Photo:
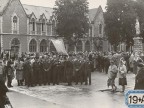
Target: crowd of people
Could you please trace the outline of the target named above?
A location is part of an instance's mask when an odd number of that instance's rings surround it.
[[[68,85],[72,85],[73,81],[76,84],[80,83],[81,84],[85,83],[85,85],[91,84],[91,79],[92,63],[93,62],[88,59],[88,56],[82,54],[82,53],[77,54],[62,55],[49,53],[47,53],[42,55],[36,54],[24,54],[20,57],[17,59],[16,59],[12,57],[4,56],[3,59],[2,65],[4,78],[6,79],[7,78],[8,79],[7,84],[8,87],[12,87],[12,81],[15,76],[16,76],[17,82],[19,87],[20,86],[25,85],[29,87],[30,86],[32,87],[38,85],[48,85],[53,84],[53,85],[57,84],[58,85],[61,83],[68,83]]]
[[[66,83],[69,85],[76,84],[76,85],[80,83],[80,84],[91,85],[91,72],[98,71],[98,72],[102,72],[108,74],[108,78],[107,83],[108,87],[111,86],[112,93],[113,92],[115,92],[117,88],[115,84],[115,80],[118,75],[119,81],[119,85],[123,86],[122,87],[122,92],[126,91],[125,90],[125,86],[127,85],[127,73],[131,72],[135,74],[136,75],[135,80],[135,85],[134,89],[137,90],[143,90],[144,88],[144,60],[143,62],[144,57],[143,53],[133,52],[135,53],[115,53],[109,52],[110,53],[91,52],[87,53],[89,52],[82,53],[84,52],[74,53],[72,52],[67,55],[63,55],[52,52],[50,53],[46,53],[42,54],[34,53],[30,54],[24,53],[19,57],[13,54],[7,53],[3,53],[1,56],[2,60],[0,63],[0,99],[3,100],[8,100],[3,102],[5,103],[0,103],[0,105],[2,104],[7,105],[12,107],[12,106],[7,96],[6,97],[6,92],[8,92],[7,87],[12,87],[12,81],[15,77],[16,78],[18,87],[19,86],[26,86],[31,87],[45,85],[58,85],[61,83]],[[5,84],[7,79],[7,86],[6,88]]]
[[[30,87],[31,85],[31,87],[39,85],[48,85],[53,84],[53,85],[57,84],[58,85],[61,83],[67,83],[68,85],[72,85],[73,83],[78,84],[78,83],[87,85],[91,85],[91,72],[97,71],[102,72],[108,74],[108,86],[112,86],[112,91],[116,91],[116,85],[115,87],[114,81],[117,76],[119,76],[119,85],[122,85],[122,91],[126,90],[125,89],[125,85],[127,85],[126,73],[131,72],[132,72],[137,75],[137,68],[136,64],[139,59],[143,60],[143,56],[142,53],[116,53],[110,52],[106,53],[96,52],[81,52],[77,53],[71,52],[67,55],[58,54],[54,52],[50,52],[52,53],[45,53],[41,54],[37,53],[32,53],[30,54],[24,53],[19,57],[17,57],[13,55],[9,56],[8,53],[3,53],[2,56],[3,60],[1,65],[4,78],[5,82],[7,77],[7,87],[12,87],[12,80],[16,77],[17,82],[19,87],[24,85]]]
[[[137,52],[137,51],[133,53],[129,56],[124,55],[126,54],[120,54],[122,55],[118,57],[117,55],[116,59],[114,56],[111,60],[110,58],[110,65],[108,69],[108,79],[107,84],[112,87],[112,92],[115,92],[117,88],[115,84],[115,80],[118,75],[119,81],[119,85],[123,86],[122,87],[122,92],[126,91],[125,90],[125,86],[127,85],[127,79],[126,75],[129,71],[135,74],[136,78],[135,79],[135,85],[134,89],[136,90],[138,89],[143,90],[144,88],[144,76],[143,78],[144,74],[143,70],[144,68],[144,63],[143,59],[144,57],[143,53]]]

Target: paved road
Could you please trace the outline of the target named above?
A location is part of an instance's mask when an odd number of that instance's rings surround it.
[[[65,106],[64,106],[49,102],[41,100],[41,99],[36,98],[23,94],[11,91],[7,93],[7,95],[9,98],[11,102],[11,104],[12,104],[14,108],[69,108]]]
[[[92,73],[92,85],[88,86],[79,84],[80,85],[66,86],[66,84],[57,85],[53,86],[54,85],[41,86],[26,88],[28,87],[18,87],[16,83],[13,82],[14,87],[10,89],[17,92],[29,95],[30,96],[32,96],[48,102],[48,105],[51,101],[51,103],[57,103],[59,108],[63,107],[62,108],[66,107],[67,108],[127,108],[127,106],[125,104],[125,100],[124,93],[120,92],[122,87],[118,86],[118,77],[116,80],[116,84],[118,88],[117,92],[115,93],[111,93],[109,89],[107,87],[107,75],[104,73],[103,73],[96,72]],[[126,90],[132,90],[134,86],[135,75],[133,74],[127,74],[127,77],[128,85],[126,88]],[[35,103],[35,101],[31,104],[31,101],[28,105],[35,105],[36,102],[36,106],[40,104],[41,105],[43,106],[38,108],[47,108],[47,103],[43,104],[44,103],[38,103],[37,99]],[[23,97],[19,98],[23,100],[20,101],[20,103],[25,102],[26,99],[27,101],[27,98]],[[26,108],[28,107],[15,107],[18,108]],[[15,94],[10,94],[14,96],[12,97],[15,97]],[[14,104],[16,103],[13,100],[14,98],[12,100]],[[16,98],[20,95],[16,95],[17,96]],[[49,105],[54,105],[55,104],[51,104]],[[33,108],[34,107],[29,107],[29,108]],[[50,107],[48,108],[52,108],[54,107]]]

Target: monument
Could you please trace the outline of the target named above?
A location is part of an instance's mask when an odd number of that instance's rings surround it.
[[[132,39],[134,40],[134,44],[133,51],[136,52],[136,51],[139,52],[143,52],[143,46],[142,42],[143,38],[141,37],[140,36],[140,26],[138,18],[136,18],[136,22],[135,26],[136,32],[136,36]]]

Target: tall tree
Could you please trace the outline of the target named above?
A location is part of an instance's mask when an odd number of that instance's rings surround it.
[[[108,0],[107,2],[106,11],[104,15],[105,21],[106,27],[105,25],[105,30],[108,37],[110,43],[116,47],[120,42],[126,42],[127,45],[130,46],[130,44],[133,40],[133,38],[135,34],[135,26],[136,18],[137,14],[136,14],[134,6],[134,2],[131,0]]]
[[[65,37],[67,39],[71,39],[74,34],[75,38],[79,38],[83,36],[84,34],[88,33],[89,26],[88,19],[88,4],[87,0],[57,0],[55,3],[54,14],[57,21],[57,25],[55,26],[57,26],[56,30],[59,36]]]

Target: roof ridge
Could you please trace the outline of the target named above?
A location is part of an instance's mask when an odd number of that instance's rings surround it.
[[[49,8],[53,9],[54,8],[44,6],[40,6],[27,4],[21,4],[24,5],[37,7]]]

